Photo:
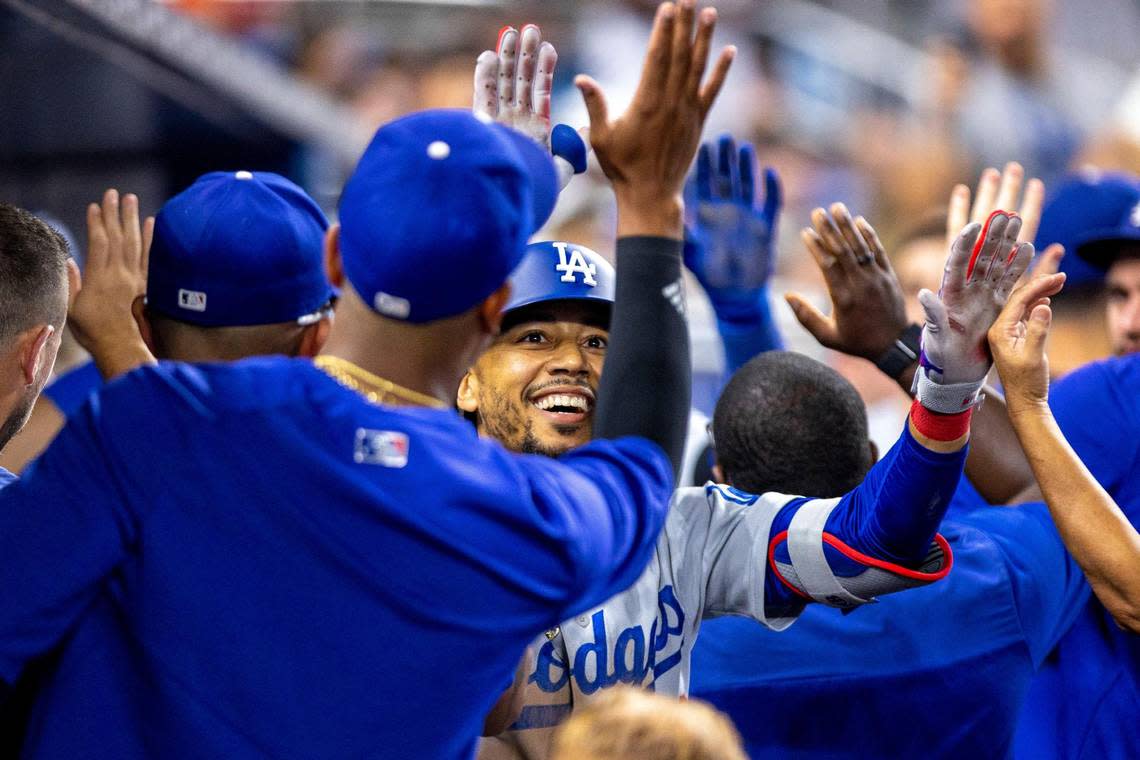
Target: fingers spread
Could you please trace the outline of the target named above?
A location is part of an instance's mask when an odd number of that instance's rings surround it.
[[[533,109],[536,114],[545,120],[550,121],[552,91],[554,74],[558,56],[555,48],[550,42],[543,42],[539,49],[537,57],[537,70],[534,82]]]
[[[764,170],[765,188],[765,193],[763,209],[763,214],[770,224],[774,228],[780,210],[782,206],[782,188],[779,176],[775,169],[769,167]]]
[[[1024,177],[1024,169],[1018,162],[1010,162],[1005,165],[1002,174],[994,208],[1009,209],[1016,208]]]
[[[801,239],[827,281],[830,289],[832,281],[835,277],[835,273],[838,268],[836,258],[830,251],[820,236],[813,229],[805,228],[801,230]]]
[[[1065,253],[1064,247],[1058,243],[1053,243],[1047,247],[1043,253],[1036,259],[1032,266],[1034,275],[1052,274],[1057,272],[1061,261]]]
[[[831,215],[849,250],[853,252],[856,264],[865,266],[873,261],[874,257],[862,235],[856,230],[854,222],[846,206],[841,203],[835,203],[830,208]]]
[[[526,24],[520,33],[521,41],[516,68],[514,89],[515,99],[514,103],[516,107],[525,112],[534,111],[534,83],[537,65],[538,51],[541,41],[541,32],[538,26],[531,24]]]
[[[812,213],[811,218],[816,232],[829,252],[838,264],[839,268],[847,272],[853,271],[857,266],[855,254],[839,231],[834,221],[828,213],[822,208],[817,208]]]
[[[697,158],[696,187],[698,200],[705,201],[713,200],[713,169],[712,148],[709,143],[703,143],[699,146]]]
[[[608,106],[603,92],[597,82],[587,75],[578,75],[575,79],[575,84],[582,94],[590,120],[590,140],[592,147],[604,143],[609,133]]]
[[[756,161],[754,147],[749,143],[745,143],[740,147],[738,165],[739,189],[738,199],[749,208],[754,208],[756,204],[755,183],[755,171]]]
[[[738,161],[735,143],[731,135],[725,134],[718,139],[717,149],[717,170],[715,174],[714,189],[715,197],[720,200],[729,201],[739,197],[739,190]]]
[[[715,8],[705,8],[698,14],[696,39],[692,52],[687,80],[685,84],[685,97],[694,98],[699,95],[700,85],[706,69],[710,50],[713,31],[715,27],[717,15]]]
[[[994,211],[987,219],[974,245],[966,274],[966,282],[984,279],[1000,249],[1007,253],[1011,248],[1003,248],[1002,243],[1009,218],[1004,212]]]
[[[482,113],[494,119],[498,113],[498,81],[499,57],[494,51],[488,50],[480,54],[476,62],[473,85],[473,110],[477,113]]]
[[[973,260],[974,252],[977,247],[977,241],[984,240],[981,236],[982,224],[975,222],[971,222],[956,237],[950,251],[944,271],[942,285],[943,292],[951,292],[961,290],[965,285]]]
[[[506,27],[501,31],[498,46],[498,98],[500,111],[513,108],[515,103],[515,83],[519,38],[519,32],[512,27]]]
[[[105,261],[108,244],[107,235],[103,220],[102,210],[98,203],[90,203],[87,209],[88,246],[85,266],[89,268],[96,268],[102,265]]]
[[[1004,301],[1012,290],[1015,285],[1027,269],[1033,257],[1033,248],[1032,243],[1017,243],[1009,262],[995,288],[995,295],[999,300]]]
[[[728,71],[736,54],[736,47],[730,45],[723,49],[708,80],[701,89],[699,96],[700,106],[703,113],[707,113],[711,108],[727,76]]]
[[[1018,213],[1022,220],[1022,227],[1018,240],[1031,242],[1035,240],[1040,221],[1045,195],[1045,185],[1039,178],[1033,178],[1027,183],[1021,207]]]
[[[970,215],[970,221],[983,223],[996,207],[996,202],[999,184],[1001,177],[997,170],[991,167],[984,170],[980,178],[975,194],[974,202]]]
[[[965,184],[959,184],[954,187],[948,206],[947,219],[947,231],[946,235],[947,245],[951,246],[959,233],[970,221],[970,190]]]
[[[138,211],[138,197],[133,194],[126,194],[122,199],[122,226],[123,244],[119,253],[121,258],[133,267],[137,265],[138,259],[141,253],[141,234]]]
[[[919,291],[918,300],[924,311],[927,326],[933,333],[949,329],[949,321],[946,307],[940,298],[928,289],[923,288]]]
[[[682,98],[682,91],[688,81],[693,50],[692,34],[695,14],[695,0],[680,0],[676,4],[676,20],[673,27],[669,71],[665,87],[668,98]]]
[[[825,346],[834,345],[838,338],[838,331],[835,321],[826,316],[800,295],[795,293],[786,293],[785,298],[798,322],[821,344]]]
[[[669,72],[670,58],[676,9],[672,1],[659,5],[655,18],[639,85],[634,101],[647,108],[652,107],[660,100]]]
[[[884,247],[876,232],[862,215],[855,218],[855,225],[866,245],[874,257],[876,264],[887,272],[893,272],[893,269],[886,255]]]

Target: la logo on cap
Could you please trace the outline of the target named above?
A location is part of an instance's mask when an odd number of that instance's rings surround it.
[[[552,243],[559,255],[559,262],[555,267],[556,271],[562,272],[560,282],[577,282],[576,275],[582,275],[582,282],[586,285],[593,287],[597,285],[596,276],[597,272],[594,264],[589,262],[581,251],[573,248],[569,249],[565,243]]]

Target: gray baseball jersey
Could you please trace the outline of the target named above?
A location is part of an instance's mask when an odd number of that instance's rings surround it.
[[[668,695],[687,694],[691,652],[702,618],[728,614],[746,615],[778,631],[790,626],[794,618],[767,619],[765,613],[764,591],[770,528],[778,510],[794,497],[773,493],[757,496],[712,484],[703,486],[677,489],[667,521],[649,565],[636,583],[600,606],[540,635],[526,652],[523,709],[511,731],[482,742],[479,759],[546,758],[554,728],[567,717],[574,706],[583,704],[603,688],[621,682],[640,685]]]

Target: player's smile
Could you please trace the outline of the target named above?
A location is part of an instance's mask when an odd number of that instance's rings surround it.
[[[595,392],[587,385],[560,385],[546,386],[530,395],[529,401],[539,412],[554,425],[566,425],[584,422],[592,414],[595,403]]]

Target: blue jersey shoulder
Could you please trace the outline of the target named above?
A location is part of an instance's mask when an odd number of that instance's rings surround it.
[[[89,360],[56,377],[44,390],[42,394],[52,401],[64,417],[71,417],[94,392],[98,391],[103,386],[103,379],[94,362]]]

